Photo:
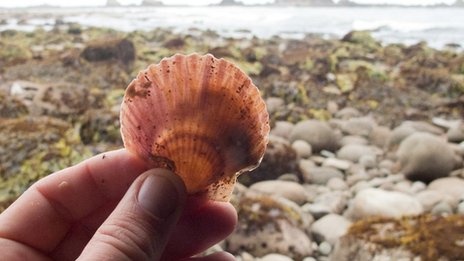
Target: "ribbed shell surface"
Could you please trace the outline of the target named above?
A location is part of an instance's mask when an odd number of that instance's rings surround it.
[[[254,169],[262,158],[268,141],[269,125],[269,117],[264,103],[257,88],[248,76],[233,64],[222,59],[217,59],[209,54],[202,56],[197,54],[185,55],[178,54],[164,59],[158,64],[150,66],[139,74],[127,87],[121,109],[121,131],[125,147],[146,161],[149,167],[161,167],[170,169],[182,178],[190,194],[206,192],[212,200],[228,201],[237,175],[244,171]]]

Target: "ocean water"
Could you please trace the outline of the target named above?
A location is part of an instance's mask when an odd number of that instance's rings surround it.
[[[341,7],[334,8],[326,7],[147,7],[128,7],[102,8],[40,8],[18,9],[0,9],[0,20],[5,20],[6,24],[0,26],[0,30],[10,29],[31,30],[39,26],[49,29],[53,27],[56,18],[60,18],[67,22],[77,22],[85,26],[102,26],[125,31],[140,30],[151,30],[157,28],[170,28],[177,32],[186,31],[190,28],[211,29],[225,36],[246,37],[258,36],[267,38],[276,35],[291,38],[300,38],[309,33],[321,34],[325,37],[341,37],[352,30],[370,30],[375,37],[385,43],[397,43],[414,44],[420,41],[427,41],[431,47],[441,48],[450,43],[458,44],[464,47],[464,8],[416,8],[386,7],[355,7],[351,8]],[[21,19],[26,19],[26,23],[20,23]]]

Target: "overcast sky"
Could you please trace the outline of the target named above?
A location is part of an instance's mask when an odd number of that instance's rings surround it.
[[[106,0],[82,0],[78,1],[56,0],[0,0],[0,6],[5,7],[18,7],[40,5],[45,4],[63,6],[93,6],[104,5],[106,2]],[[424,4],[446,3],[450,4],[455,2],[455,0],[355,0],[355,2],[362,3],[385,3],[398,4],[413,5]],[[162,2],[166,4],[179,5],[187,4],[188,5],[204,5],[221,2],[219,0],[194,0],[196,1],[188,0],[162,0]],[[240,0],[246,4],[260,4],[264,3],[273,2],[273,0]],[[125,5],[128,4],[138,4],[142,2],[142,0],[119,0],[120,3]]]

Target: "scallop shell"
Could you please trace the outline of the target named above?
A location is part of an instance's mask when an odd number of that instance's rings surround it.
[[[258,166],[263,156],[268,141],[269,125],[269,115],[257,88],[246,74],[231,63],[208,54],[203,56],[197,54],[185,55],[177,54],[171,57],[163,59],[159,64],[150,66],[139,74],[130,84],[126,90],[121,110],[121,131],[125,147],[146,161],[150,167],[161,167],[171,169],[183,179],[189,194],[206,193],[211,200],[228,201],[237,177],[242,172],[252,170]]]

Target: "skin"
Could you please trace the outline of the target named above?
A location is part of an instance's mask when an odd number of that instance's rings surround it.
[[[237,213],[230,203],[208,201],[202,196],[187,196],[183,182],[175,175],[166,170],[146,170],[144,163],[127,151],[123,149],[102,154],[84,161],[77,165],[57,172],[42,179],[31,186],[25,193],[0,215],[0,252],[5,260],[156,260],[196,260],[200,261],[219,260],[234,260],[233,256],[224,252],[205,257],[192,257],[220,241],[232,232],[236,224]],[[153,215],[139,204],[137,196],[144,181],[151,176],[165,177],[177,192],[177,204],[173,207],[174,211],[168,217],[158,217]],[[172,199],[161,194],[152,200],[162,206],[172,204]]]

